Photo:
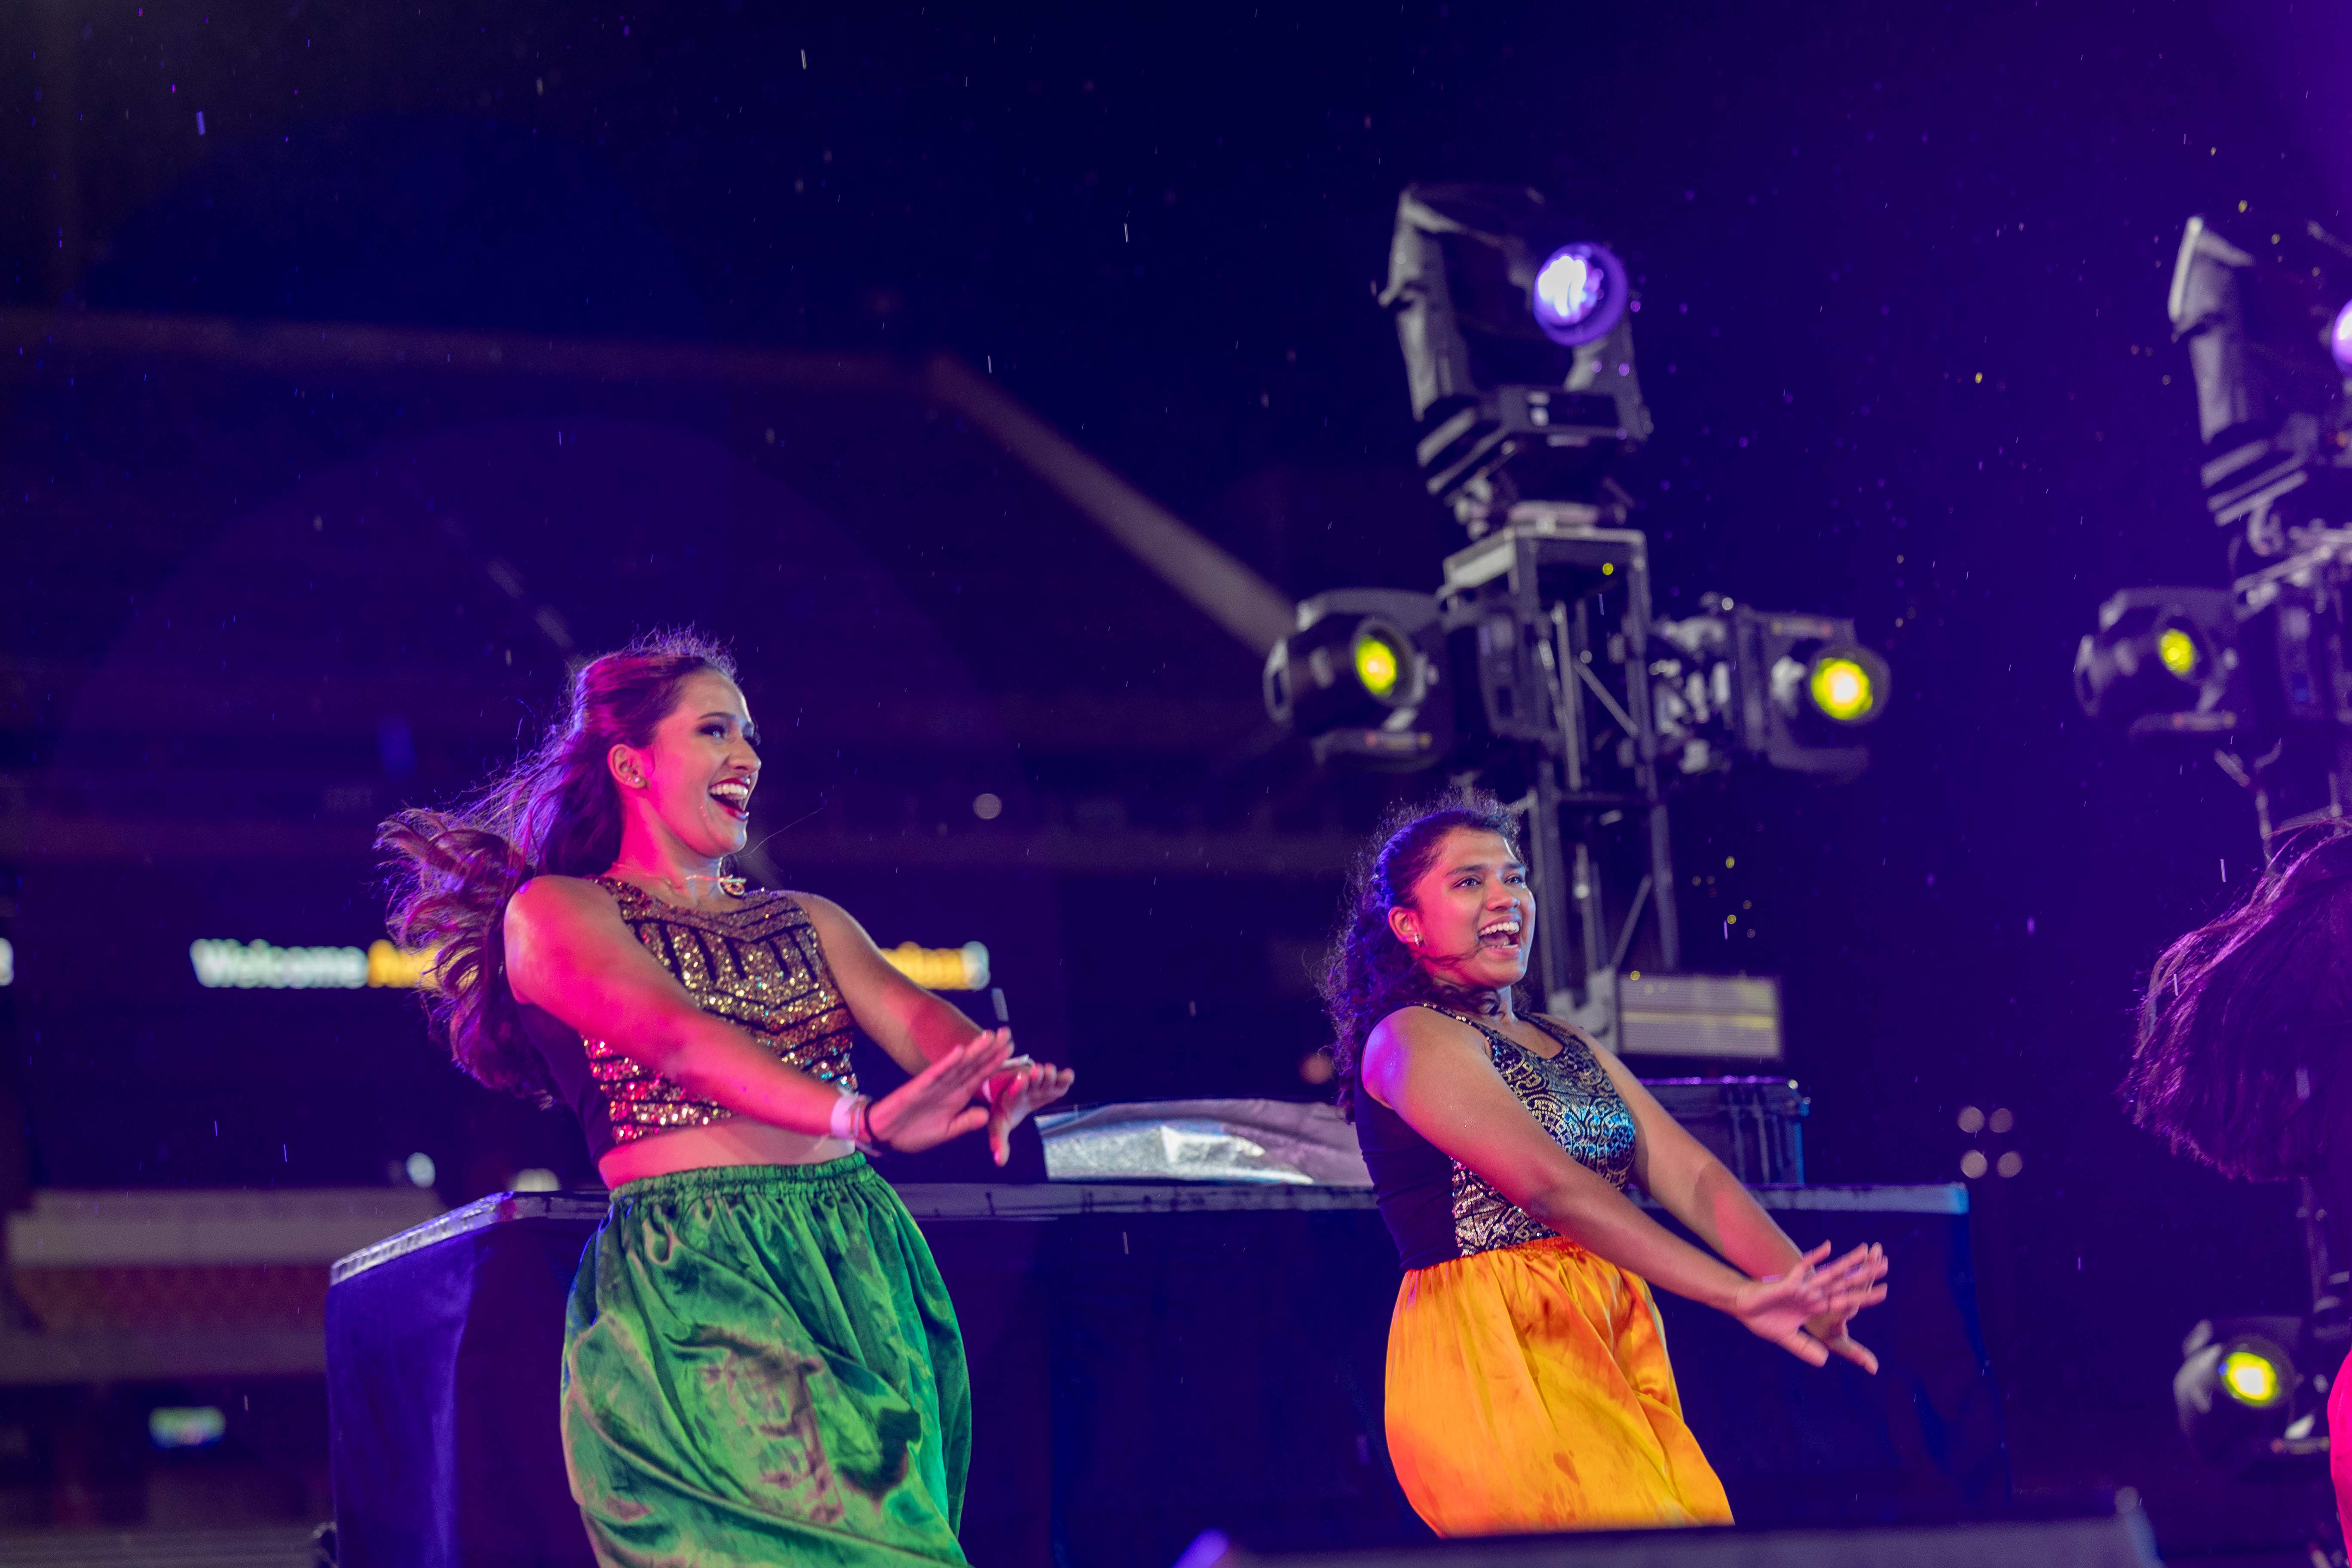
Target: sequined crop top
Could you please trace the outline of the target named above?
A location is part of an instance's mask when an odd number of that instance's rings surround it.
[[[1358,1136],[1382,1215],[1407,1270],[1556,1236],[1557,1232],[1517,1207],[1472,1169],[1454,1160],[1412,1129],[1401,1115],[1360,1089],[1354,1101]],[[1622,1191],[1633,1174],[1637,1133],[1632,1113],[1604,1068],[1582,1040],[1538,1016],[1528,1019],[1561,1047],[1553,1057],[1540,1057],[1473,1016],[1417,1003],[1477,1029],[1486,1039],[1489,1058],[1497,1073],[1544,1131],[1576,1160]]]
[[[854,1024],[807,913],[788,892],[754,891],[734,909],[708,912],[672,906],[616,878],[593,879],[614,897],[624,921],[701,1009],[740,1026],[788,1066],[853,1090],[857,1087],[850,1058]],[[654,1073],[609,1041],[584,1038],[540,1007],[521,1005],[524,1030],[545,1061],[558,1092],[578,1116],[593,1158],[653,1132],[713,1124],[734,1114]]]

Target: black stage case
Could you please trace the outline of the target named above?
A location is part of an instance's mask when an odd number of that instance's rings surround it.
[[[1381,1441],[1381,1373],[1386,1322],[1399,1278],[1394,1251],[1366,1192],[1324,1187],[1148,1184],[908,1184],[899,1190],[929,1236],[958,1308],[972,1363],[976,1438],[963,1540],[976,1568],[1122,1568],[1171,1563],[1209,1526],[1259,1550],[1391,1544],[1426,1537],[1395,1488]],[[568,1492],[557,1436],[556,1380],[565,1293],[578,1256],[604,1210],[601,1194],[520,1194],[484,1199],[338,1264],[327,1307],[331,1436],[341,1561],[349,1568],[592,1563]],[[1744,1523],[1883,1520],[2000,1508],[2008,1492],[1996,1392],[1977,1324],[1964,1188],[1771,1188],[1758,1194],[1799,1243],[1883,1241],[1891,1258],[1893,1295],[1857,1325],[1884,1363],[1875,1380],[1842,1363],[1817,1373],[1710,1310],[1660,1294],[1685,1407]]]

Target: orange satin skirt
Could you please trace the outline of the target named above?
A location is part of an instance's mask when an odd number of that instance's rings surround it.
[[[1725,1490],[1685,1423],[1654,1303],[1645,1281],[1564,1239],[1548,1239],[1451,1260],[1405,1274],[1392,1315],[1386,1362],[1386,1435],[1396,1475],[1414,1510],[1441,1536],[1731,1523]]]

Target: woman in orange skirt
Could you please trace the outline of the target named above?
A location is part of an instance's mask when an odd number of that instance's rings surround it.
[[[1350,1115],[1405,1269],[1391,1322],[1387,1359],[1386,1433],[1398,1479],[1416,1510],[1441,1536],[1731,1522],[1726,1493],[1685,1420],[1649,1283],[1716,1307],[1815,1366],[1834,1352],[1874,1373],[1875,1358],[1846,1332],[1853,1314],[1885,1297],[1885,1258],[1874,1245],[1826,1264],[1827,1246],[1801,1254],[1729,1172],[1670,1117],[1614,1057],[1570,1024],[1517,1009],[1537,913],[1509,813],[1487,798],[1471,797],[1401,816],[1359,868],[1323,992],[1332,1017],[1341,1109]],[[1634,1182],[1731,1264],[1664,1230],[1623,1195]]]

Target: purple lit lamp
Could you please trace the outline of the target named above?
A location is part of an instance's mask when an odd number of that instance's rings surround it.
[[[1623,264],[1603,246],[1580,242],[1560,247],[1549,256],[1537,271],[1529,290],[1530,310],[1538,328],[1554,342],[1572,349],[1606,337],[1624,314],[1631,294]]]

